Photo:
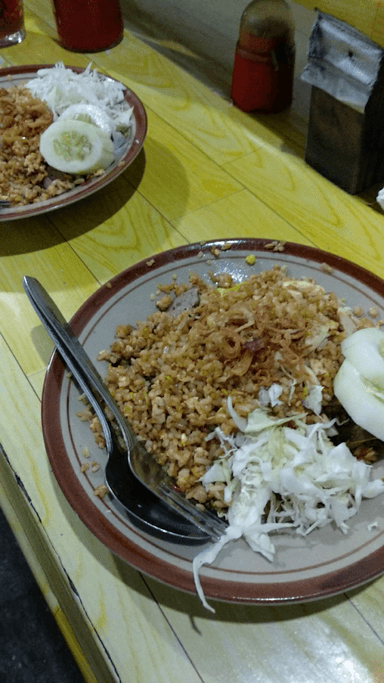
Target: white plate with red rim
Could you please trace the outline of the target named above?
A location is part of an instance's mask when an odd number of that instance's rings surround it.
[[[346,260],[309,246],[285,243],[282,252],[269,249],[270,239],[232,239],[184,246],[158,254],[125,270],[95,292],[74,315],[71,324],[101,373],[105,375],[106,365],[96,360],[98,353],[113,341],[115,328],[122,323],[134,324],[156,309],[153,296],[159,283],[186,282],[192,271],[209,281],[209,273],[230,273],[237,282],[247,278],[252,273],[271,268],[275,264],[284,265],[294,278],[310,276],[327,291],[332,291],[350,307],[359,306],[365,311],[375,306],[379,318],[384,318],[384,280]],[[252,551],[242,538],[225,546],[212,565],[202,567],[200,574],[206,598],[254,605],[303,602],[332,596],[365,583],[384,573],[384,495],[363,502],[359,512],[351,521],[348,535],[331,526],[313,532],[305,538],[291,532],[274,534],[276,554],[272,563]],[[103,482],[104,451],[95,446],[88,424],[80,421],[76,414],[79,409],[78,394],[58,356],[54,353],[48,368],[43,391],[42,424],[47,453],[56,478],[69,503],[89,529],[111,550],[131,565],[166,584],[188,592],[195,592],[191,560],[204,546],[170,543],[143,531],[123,515],[108,495],[101,499],[94,495],[95,488]],[[80,472],[84,460],[84,447],[90,450],[90,459],[101,464],[97,472]],[[378,462],[373,467],[375,477],[384,477],[384,463]],[[251,266],[244,260],[250,253],[256,256],[255,264]],[[219,256],[212,256],[212,248],[218,251]],[[231,248],[222,250],[224,244]]]
[[[126,103],[133,108],[131,128],[125,142],[116,150],[115,159],[102,175],[88,179],[85,183],[57,196],[47,200],[21,206],[16,205],[0,209],[0,221],[13,220],[38,215],[70,205],[82,199],[91,195],[106,186],[119,176],[136,158],[143,146],[147,129],[147,119],[144,107],[137,95],[127,88],[124,94]],[[24,65],[0,69],[0,87],[8,88],[12,86],[19,86],[35,77],[40,69],[53,68],[54,64],[40,64],[38,65]],[[85,70],[80,67],[67,66],[76,73],[81,73]],[[109,80],[114,81],[110,77],[106,76]]]

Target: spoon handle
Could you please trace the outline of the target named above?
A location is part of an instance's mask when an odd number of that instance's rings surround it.
[[[38,280],[29,276],[24,276],[22,281],[23,287],[34,309],[63,359],[102,422],[103,431],[107,439],[110,428],[100,404],[102,400],[113,415],[125,439],[127,448],[131,448],[135,442],[135,437],[128,424],[121,414],[117,405],[91,360],[73,332],[70,326],[53,300]]]

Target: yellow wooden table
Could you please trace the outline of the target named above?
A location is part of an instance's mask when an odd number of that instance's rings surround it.
[[[384,277],[384,217],[371,198],[349,196],[306,166],[303,160],[304,133],[287,114],[262,118],[243,114],[146,45],[127,33],[122,43],[109,52],[92,55],[93,64],[129,86],[142,100],[148,113],[148,132],[143,152],[129,169],[106,189],[72,206],[35,218],[0,223],[0,502],[56,619],[87,681],[139,683],[259,683],[341,683],[382,683],[384,679],[384,578],[344,595],[314,603],[282,607],[251,607],[218,603],[215,616],[205,611],[194,595],[186,595],[144,576],[115,557],[84,527],[66,501],[51,474],[42,439],[40,420],[40,398],[45,369],[52,347],[23,292],[20,280],[25,273],[39,278],[68,319],[92,292],[122,269],[157,252],[189,242],[203,239],[253,236],[311,244],[343,256]],[[55,41],[53,17],[47,0],[25,1],[27,37],[22,44],[0,51],[3,66],[62,61],[69,65],[87,66],[88,56],[65,52]]]
[[[318,10],[329,14],[347,23],[361,31],[375,42],[383,46],[384,44],[384,5],[382,0],[294,0],[299,4],[311,10]]]

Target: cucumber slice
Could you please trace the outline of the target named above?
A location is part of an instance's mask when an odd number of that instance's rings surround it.
[[[358,371],[348,360],[344,360],[334,380],[334,394],[354,422],[380,440],[384,440],[384,393],[370,382],[362,377]]]
[[[61,171],[73,174],[84,174],[106,168],[114,161],[114,147],[111,138],[99,127],[87,122],[69,119],[63,120],[59,119],[48,127],[40,137],[40,152],[49,165]]]
[[[77,104],[71,105],[60,115],[59,120],[61,121],[67,119],[78,120],[93,124],[99,127],[110,136],[113,134],[113,126],[110,118],[104,110],[94,105],[81,103]]]
[[[384,333],[381,329],[375,328],[369,328],[360,330],[347,337],[341,344],[341,350],[344,356],[356,369],[363,377],[379,388],[384,390]]]

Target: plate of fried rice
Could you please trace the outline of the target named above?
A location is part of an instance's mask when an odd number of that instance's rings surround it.
[[[0,138],[0,221],[13,220],[45,213],[74,203],[96,192],[110,183],[130,165],[142,148],[146,133],[147,123],[145,110],[140,100],[133,92],[116,81],[93,70],[93,78],[90,66],[85,69],[78,67],[66,67],[62,63],[54,65],[45,64],[35,65],[25,65],[0,69],[0,108],[2,124]],[[66,72],[85,76],[88,80],[87,87],[92,89],[92,80],[98,79],[114,86],[118,86],[123,94],[118,107],[132,108],[131,120],[128,129],[114,138],[114,160],[106,169],[84,175],[72,175],[58,171],[47,165],[39,150],[40,135],[47,129],[57,116],[56,112],[25,85],[33,80],[41,79],[41,73],[51,69],[57,73]],[[10,203],[5,208],[1,206],[1,202]]]
[[[83,304],[70,323],[121,408],[149,452],[161,462],[185,496],[225,518],[231,506],[224,480],[203,478],[219,462],[228,442],[234,443],[240,427],[255,410],[266,409],[273,420],[293,422],[298,417],[315,429],[330,420],[336,424],[335,443],[346,441],[357,463],[366,463],[374,479],[384,478],[383,443],[353,425],[333,395],[333,380],[343,361],[340,344],[352,331],[384,325],[384,281],[352,262],[311,247],[265,239],[232,239],[188,245],[157,254],[129,268],[106,283]],[[212,546],[205,537],[181,541],[151,531],[150,521],[160,513],[157,502],[133,487],[129,494],[132,515],[125,513],[108,492],[103,477],[106,456],[101,428],[57,355],[53,354],[47,370],[42,399],[42,428],[48,456],[58,482],[69,503],[93,534],[118,556],[137,569],[177,589],[194,593],[196,588],[192,566],[194,557]],[[289,527],[270,531],[275,553],[270,558],[252,549],[243,536],[226,544],[210,564],[201,563],[199,577],[205,598],[251,604],[273,604],[310,601],[338,594],[380,576],[384,570],[384,499],[382,494],[362,500],[358,512],[343,524],[330,523],[302,534]],[[321,393],[311,390],[321,385]]]

